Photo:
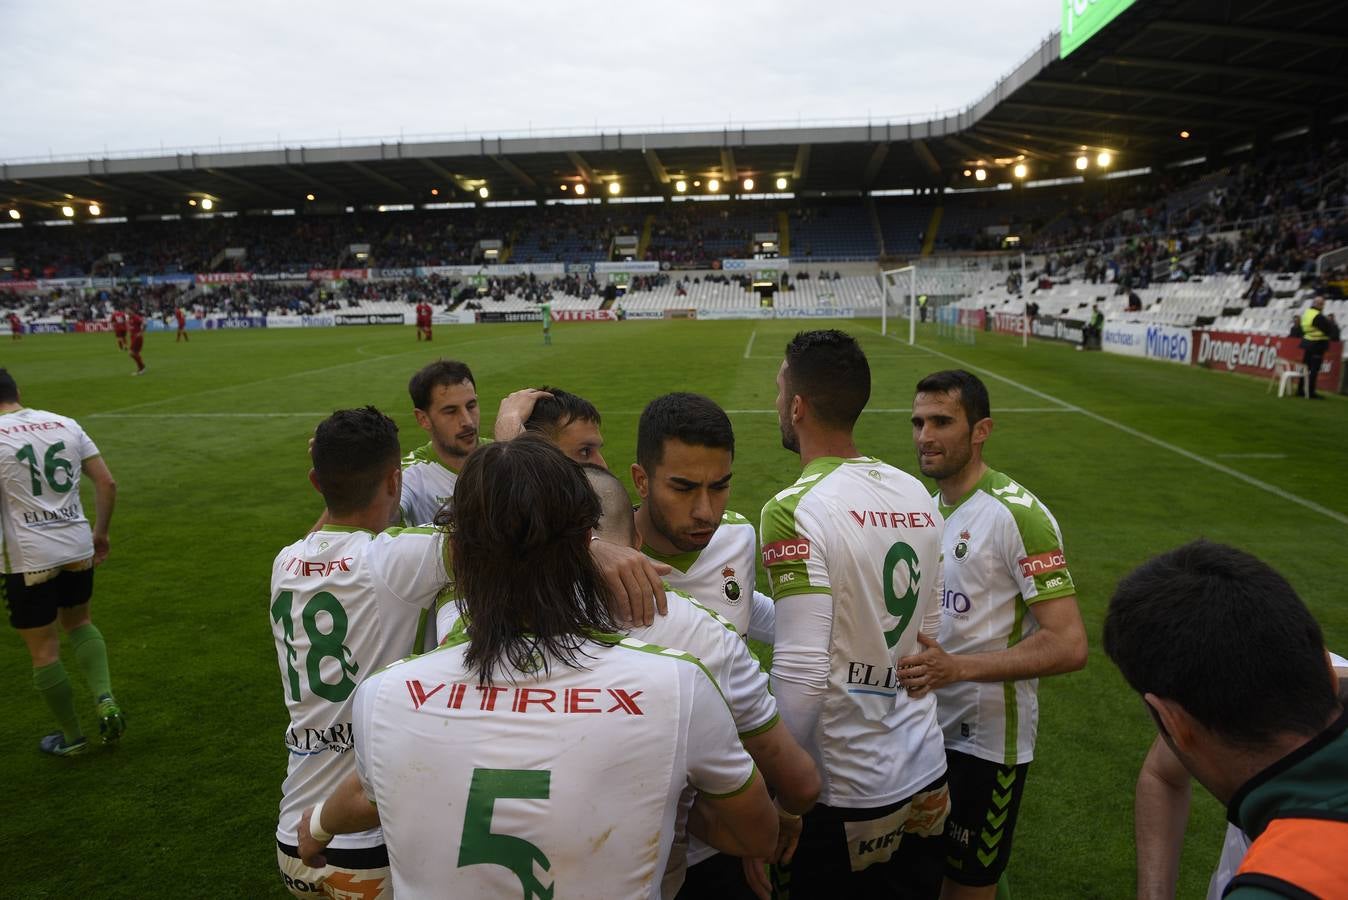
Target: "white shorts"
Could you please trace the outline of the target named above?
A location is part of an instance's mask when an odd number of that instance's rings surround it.
[[[277,853],[278,866],[286,888],[293,896],[313,900],[392,900],[393,895],[390,871],[387,866],[369,869],[354,869],[329,865],[322,868],[311,868],[301,860],[285,853],[278,846]]]

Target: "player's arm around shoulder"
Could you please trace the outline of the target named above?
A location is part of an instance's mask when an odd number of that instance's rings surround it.
[[[109,530],[110,522],[115,504],[117,484],[102,456],[93,456],[83,460],[81,464],[82,474],[86,476],[93,482],[95,491],[95,515],[93,525],[94,565],[101,564],[107,557],[110,551]]]

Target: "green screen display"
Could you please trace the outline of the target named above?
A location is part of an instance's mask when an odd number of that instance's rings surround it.
[[[1122,12],[1133,4],[1136,0],[1060,0],[1063,6],[1060,58],[1064,58],[1083,44]]]

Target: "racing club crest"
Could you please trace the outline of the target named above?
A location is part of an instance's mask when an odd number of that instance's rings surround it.
[[[742,593],[741,587],[735,579],[735,568],[728,566],[722,570],[722,575],[725,580],[723,587],[724,594],[727,600],[730,604],[735,605],[739,603],[741,599]]]
[[[970,533],[966,530],[960,532],[958,541],[953,550],[954,559],[959,562],[963,562],[967,557],[969,553],[969,547]]]

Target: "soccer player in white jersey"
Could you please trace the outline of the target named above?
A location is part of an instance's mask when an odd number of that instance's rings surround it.
[[[946,748],[953,807],[946,825],[945,900],[992,899],[1010,858],[1018,811],[1029,764],[1033,757],[1038,717],[1037,678],[1082,669],[1087,658],[1087,640],[1056,519],[1036,496],[983,461],[983,447],[993,428],[987,388],[976,376],[958,369],[931,374],[918,383],[912,413],[913,438],[921,472],[937,482],[940,511],[945,518],[942,621],[939,639],[922,638],[923,652],[902,659],[902,682],[914,695],[934,691]]]
[[[770,598],[754,590],[758,545],[755,526],[741,514],[728,510],[735,446],[734,432],[728,416],[714,401],[702,395],[681,392],[663,395],[648,403],[638,422],[637,461],[631,468],[632,481],[642,501],[635,518],[647,556],[673,567],[665,581],[731,621],[739,634],[770,642],[773,636],[773,606]]]
[[[457,474],[467,457],[479,444],[480,412],[474,377],[466,363],[442,359],[427,365],[412,376],[408,388],[418,425],[427,432],[431,440],[406,455],[403,460],[403,483],[399,511],[403,524],[424,525],[432,522],[441,506],[452,494]]]
[[[341,837],[329,852],[325,867],[307,867],[299,857],[297,827],[301,813],[332,791],[354,769],[352,695],[358,681],[412,651],[420,615],[447,581],[444,534],[433,528],[385,528],[399,503],[401,480],[397,426],[374,407],[338,411],[318,425],[313,442],[310,479],[325,500],[324,525],[278,553],[273,566],[269,611],[289,721],[283,740],[289,755],[276,834],[278,867],[288,890],[297,897],[362,896],[375,899],[392,896],[384,838],[377,828]]]
[[[600,511],[597,497],[577,467],[548,441],[529,435],[486,446],[469,458],[456,485],[449,534],[465,628],[433,652],[401,662],[367,679],[356,691],[356,774],[310,814],[304,850],[313,851],[330,835],[383,820],[396,892],[401,897],[454,897],[657,898],[672,842],[680,797],[689,784],[701,792],[690,812],[690,829],[743,856],[769,854],[777,841],[777,818],[762,780],[736,736],[735,724],[715,683],[693,656],[615,634],[608,592],[587,548]]]
[[[940,624],[942,519],[932,498],[915,478],[879,460],[859,455],[852,431],[870,396],[870,373],[865,354],[852,336],[833,330],[800,333],[789,343],[777,377],[777,408],[784,447],[799,455],[804,472],[766,504],[762,513],[762,553],[777,607],[772,682],[783,720],[818,763],[824,781],[819,805],[807,814],[794,861],[774,869],[775,889],[794,898],[849,896],[934,897],[940,890],[942,829],[949,804],[945,757],[933,697],[911,697],[898,688],[897,660],[917,650],[919,630],[934,637]]]
[[[89,746],[79,722],[70,682],[60,656],[60,629],[68,634],[78,667],[96,698],[96,713],[104,743],[116,741],[126,728],[123,713],[112,693],[106,646],[102,633],[91,621],[89,606],[93,585],[93,568],[108,558],[109,530],[117,486],[97,447],[73,418],[22,406],[17,383],[5,369],[0,371],[0,507],[3,512],[3,574],[0,579],[11,625],[19,632],[32,658],[34,687],[46,702],[61,729],[40,739],[42,752],[63,757],[85,752]],[[91,527],[80,502],[81,474],[95,482],[95,520]]]

